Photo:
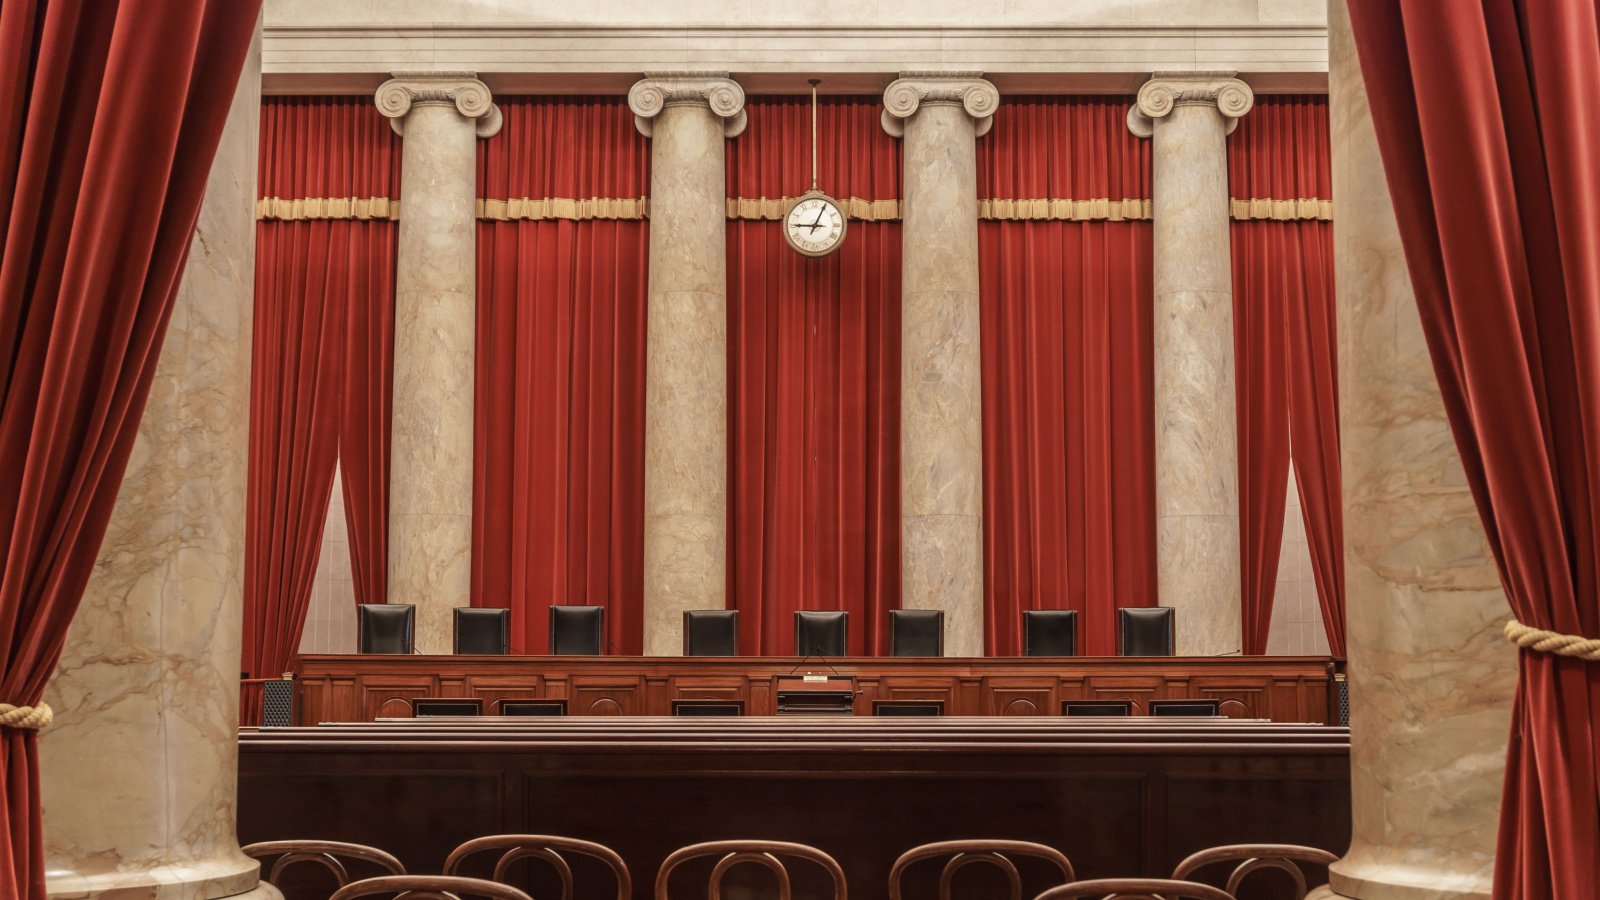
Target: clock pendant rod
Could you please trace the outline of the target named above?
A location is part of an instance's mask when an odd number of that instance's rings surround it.
[[[811,145],[812,191],[816,191],[818,188],[817,165],[817,106],[818,102],[817,87],[820,83],[820,79],[810,79],[812,98],[812,138]]]

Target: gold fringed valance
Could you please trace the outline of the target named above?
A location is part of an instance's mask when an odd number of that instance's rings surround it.
[[[630,198],[525,198],[500,199],[480,199],[476,201],[476,217],[482,220],[504,221],[527,220],[638,220],[648,217],[648,201],[646,197]]]
[[[1252,199],[1235,199],[1231,200],[1231,217],[1236,220],[1312,220],[1331,221],[1333,217],[1333,201],[1314,198],[1307,198],[1284,200],[1258,198]]]
[[[1034,199],[982,199],[978,201],[978,219],[1018,221],[1037,220],[1093,221],[1098,220],[1118,221],[1147,220],[1151,218],[1152,200],[1134,198],[1114,199],[1106,198],[1083,200],[1038,198]]]
[[[399,216],[399,201],[383,197],[361,198],[310,198],[288,199],[270,197],[258,199],[256,207],[257,220],[304,220],[327,219],[384,220],[397,220]]]
[[[727,198],[727,218],[747,220],[779,220],[794,199],[790,197],[762,198]],[[865,221],[895,221],[900,219],[900,201],[895,199],[871,200],[855,197],[839,198],[840,207],[850,219]]]

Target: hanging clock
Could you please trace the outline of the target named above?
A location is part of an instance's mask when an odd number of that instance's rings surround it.
[[[810,190],[791,201],[783,215],[783,230],[786,241],[797,252],[808,257],[821,257],[833,253],[843,242],[847,233],[848,219],[839,203],[817,187],[817,80],[812,80],[812,184]]]

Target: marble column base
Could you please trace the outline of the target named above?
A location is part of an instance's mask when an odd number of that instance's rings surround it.
[[[954,657],[978,657],[984,655],[982,540],[982,516],[946,515],[902,516],[902,592],[904,608],[943,610],[945,619],[945,653]]]
[[[273,886],[259,880],[259,862],[241,855],[235,858],[196,862],[185,866],[161,867],[139,871],[108,872],[87,876],[47,872],[47,896],[55,900],[220,900],[226,898],[241,900],[282,900],[283,895]]]
[[[1242,621],[1239,602],[1241,587],[1238,562],[1240,549],[1238,516],[1219,515],[1159,516],[1157,526],[1160,549],[1158,594],[1162,605],[1175,609],[1176,655],[1214,656],[1241,650]],[[1233,602],[1221,603],[1217,598],[1227,598]]]
[[[1339,886],[1324,885],[1311,890],[1305,900],[1487,900],[1492,896],[1489,890],[1441,881],[1437,868],[1429,867],[1419,870],[1401,863],[1390,865],[1376,864],[1364,867],[1360,877],[1350,877],[1347,859],[1333,865],[1330,875]],[[1479,885],[1482,879],[1464,875],[1460,881]]]

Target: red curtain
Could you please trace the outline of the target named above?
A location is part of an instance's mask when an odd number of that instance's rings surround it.
[[[258,191],[270,201],[313,201],[298,210],[277,210],[258,222],[248,491],[243,668],[249,679],[275,677],[288,668],[299,646],[319,557],[336,459],[342,464],[357,602],[385,602],[387,471],[393,317],[396,223],[386,219],[327,218],[352,212],[315,207],[323,201],[399,197],[399,139],[367,98],[275,98],[264,101],[261,116]],[[242,695],[241,722],[260,722],[259,691],[246,689]]]
[[[990,655],[1021,654],[1023,609],[1079,609],[1084,654],[1116,653],[1115,607],[1156,603],[1155,557],[1151,228],[1147,221],[1079,220],[980,221],[981,324],[983,377],[986,648]],[[1011,98],[995,113],[992,132],[978,142],[979,198],[1109,200],[1114,204],[1150,198],[1148,143],[1133,136],[1125,126],[1129,97]]]
[[[1332,262],[1332,222],[1310,217],[1315,203],[1289,213],[1282,201],[1331,199],[1331,160],[1326,97],[1261,97],[1229,140],[1230,194],[1237,200],[1278,200],[1280,220],[1262,208],[1251,214],[1270,217],[1235,220],[1231,229],[1234,304],[1244,653],[1266,653],[1283,532],[1288,469],[1292,455],[1325,629],[1333,655],[1344,656],[1343,557],[1337,385],[1336,315]]]
[[[5,554],[0,587],[0,701],[30,707],[40,700],[94,565],[144,408],[213,159],[259,12],[260,2],[126,2],[105,4],[8,0],[0,8],[0,354],[0,528]],[[4,727],[0,742],[0,895],[32,900],[45,898],[36,732]]]
[[[1600,279],[1600,74],[1600,11],[1593,2],[1527,3],[1492,0],[1474,4],[1353,0],[1349,11],[1419,311],[1456,442],[1515,617],[1530,627],[1600,639]],[[1495,897],[1589,900],[1600,896],[1600,664],[1526,649],[1520,655],[1496,865]]]
[[[637,655],[643,648],[643,467],[648,226],[640,219],[550,218],[479,221],[478,242],[473,604],[513,610],[512,652],[547,653],[549,605],[592,604],[607,607],[605,653]],[[499,101],[505,121],[500,135],[479,144],[479,196],[493,201],[533,199],[643,198],[649,187],[649,150],[623,100],[512,98]],[[562,215],[586,215],[576,204]]]
[[[804,609],[841,609],[850,611],[849,654],[878,655],[888,652],[887,613],[900,606],[899,459],[901,228],[899,222],[854,218],[840,250],[821,259],[806,258],[787,247],[779,220],[730,219],[727,232],[730,521],[728,531],[728,606],[740,610],[740,652],[772,655],[793,654],[793,612]],[[818,105],[818,185],[838,199],[891,200],[900,197],[900,145],[880,127],[880,97],[829,97]],[[727,185],[730,198],[796,197],[811,187],[811,108],[809,98],[753,98],[747,103],[748,129],[727,146]]]

